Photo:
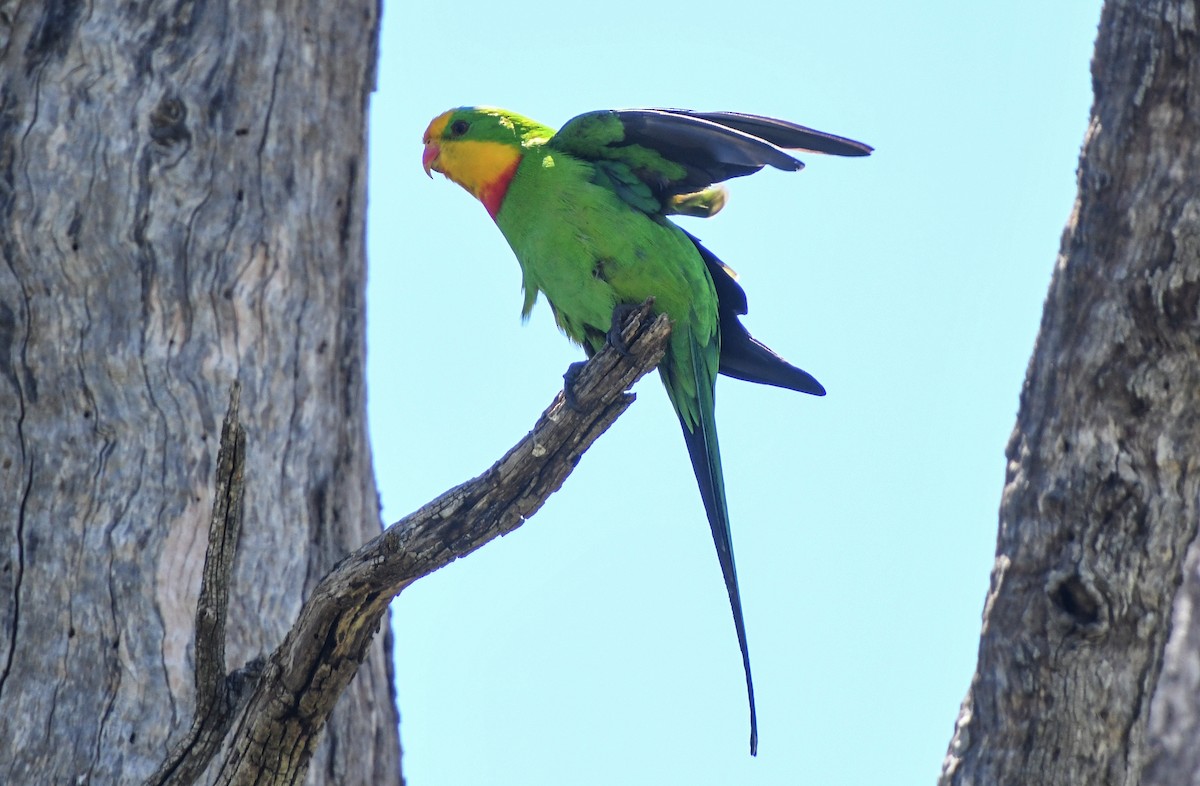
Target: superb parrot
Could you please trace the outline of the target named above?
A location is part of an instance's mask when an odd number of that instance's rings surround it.
[[[720,182],[759,171],[765,166],[793,172],[804,167],[785,148],[857,157],[873,150],[859,142],[772,118],[740,113],[657,109],[601,110],[577,116],[557,131],[517,114],[496,108],[466,107],[447,111],[433,120],[424,134],[423,168],[442,173],[481,201],[513,249],[522,270],[524,295],[522,316],[527,318],[540,292],[546,294],[558,326],[590,356],[615,336],[614,310],[653,298],[656,312],[668,314],[674,327],[659,372],[681,423],[723,573],[744,666],[750,711],[751,753],[757,753],[757,729],[754,696],[714,415],[715,380],[718,374],[824,396],[822,384],[749,335],[738,316],[747,313],[747,300],[732,271],[691,235],[666,218],[672,214],[711,216],[723,206],[726,194]]]

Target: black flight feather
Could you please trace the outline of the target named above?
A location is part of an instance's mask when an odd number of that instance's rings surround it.
[[[779,119],[737,112],[699,112],[691,110],[670,110],[675,113],[708,120],[765,140],[781,148],[799,150],[843,156],[865,156],[873,152],[873,148],[867,144]]]
[[[748,307],[746,295],[727,267],[695,237],[687,233],[702,257],[713,281],[717,296],[721,342],[719,373],[746,381],[780,387],[819,396],[827,394],[824,387],[809,373],[789,363],[767,346],[750,335],[738,317],[747,313]]]

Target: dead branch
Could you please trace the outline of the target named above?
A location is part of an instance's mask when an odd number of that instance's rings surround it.
[[[224,677],[224,614],[237,527],[229,534],[226,521],[240,509],[240,495],[227,503],[219,493],[216,506],[226,505],[229,515],[214,513],[197,624],[197,714],[191,731],[149,784],[189,784],[211,769],[220,784],[295,784],[301,782],[327,716],[356,671],[392,597],[414,581],[520,526],[562,485],[585,451],[636,398],[628,389],[661,361],[671,329],[666,316],[653,317],[650,301],[631,313],[622,330],[629,354],[607,347],[590,359],[573,381],[574,406],[568,406],[561,391],[527,436],[483,474],[447,492],[390,527],[342,561],[317,585],[285,639],[266,661],[245,702],[238,703],[232,686],[246,683],[246,671]],[[228,441],[245,440],[239,427],[222,431],[222,458]],[[236,423],[236,389],[226,421]],[[218,747],[224,751],[219,761],[214,760]]]

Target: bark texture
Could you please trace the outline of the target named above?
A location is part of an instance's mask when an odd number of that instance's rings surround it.
[[[366,105],[374,77],[377,1],[257,3],[234,0],[146,2],[42,0],[0,3],[0,783],[132,783],[148,777],[191,723],[194,706],[192,638],[213,490],[218,431],[231,381],[241,381],[241,416],[247,431],[245,522],[230,595],[226,656],[233,668],[274,651],[318,581],[338,559],[380,531],[364,416],[364,241]],[[397,783],[401,777],[387,635],[378,639],[331,717],[307,775],[310,783]]]
[[[608,346],[584,364],[574,380],[572,406],[561,392],[527,435],[487,472],[447,492],[346,556],[318,583],[283,642],[269,657],[230,674],[223,649],[230,568],[235,558],[243,511],[245,434],[239,419],[239,391],[235,384],[221,435],[214,504],[197,613],[195,682],[198,708],[191,728],[144,786],[187,786],[194,783],[285,785],[300,784],[328,715],[363,661],[391,599],[410,583],[523,524],[562,484],[591,445],[636,398],[627,389],[661,361],[670,333],[669,318],[653,315],[650,301],[633,312],[621,329],[628,352]]]
[[[1103,11],[1093,64],[1095,103],[1079,166],[1079,194],[1059,255],[1010,445],[994,572],[985,608],[977,672],[965,701],[942,772],[942,784],[1057,784],[1062,786],[1139,783],[1145,766],[1152,697],[1173,689],[1159,681],[1183,564],[1200,517],[1200,64],[1196,0],[1108,0]],[[1195,706],[1193,691],[1179,698]]]
[[[260,672],[253,668],[221,684],[207,706],[218,709],[194,727],[181,759],[173,761],[146,786],[166,786],[191,782],[185,774],[210,754],[206,742],[231,719],[235,728],[214,768],[216,784],[298,784],[331,707],[358,669],[392,597],[415,580],[523,524],[567,478],[584,452],[634,400],[627,388],[661,361],[670,332],[667,316],[654,317],[648,303],[635,312],[622,331],[630,352],[607,347],[587,362],[573,386],[574,407],[567,406],[562,392],[525,437],[486,473],[448,491],[347,556],[321,580],[301,610],[295,624]],[[204,581],[208,590],[221,558],[221,544],[230,542],[228,525],[237,521],[215,509]],[[220,661],[221,654],[213,648],[200,652],[200,661]],[[223,436],[222,456],[236,457],[236,447]],[[254,683],[251,691],[241,689],[249,679]],[[199,684],[201,694],[213,694]]]
[[[1165,654],[1163,669],[1151,705],[1146,763],[1141,782],[1142,786],[1200,786],[1200,543],[1193,539],[1186,558],[1184,582],[1176,596],[1172,617],[1172,627]]]

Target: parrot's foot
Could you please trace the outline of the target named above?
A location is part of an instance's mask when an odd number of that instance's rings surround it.
[[[641,309],[653,307],[654,299],[649,297],[643,304],[617,304],[613,309],[609,331],[605,335],[605,344],[625,358],[633,357],[631,345],[621,333],[633,315]],[[564,375],[564,398],[566,406],[577,412],[582,412],[583,408],[575,394],[575,384],[587,361],[580,361],[570,365]],[[586,342],[584,348],[590,360],[598,350]]]
[[[564,384],[564,399],[567,406],[572,410],[576,412],[580,412],[584,411],[575,395],[574,386],[587,361],[579,361],[569,365],[567,371],[563,374]]]
[[[610,329],[606,335],[606,343],[624,357],[631,357],[632,353],[629,344],[622,335],[622,330],[630,315],[640,307],[640,305],[622,303],[616,305],[613,310]]]

